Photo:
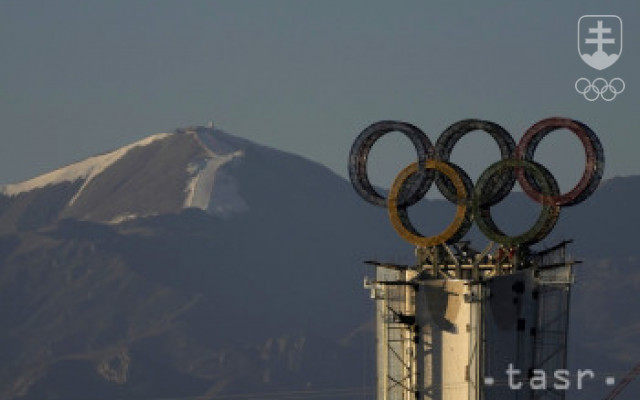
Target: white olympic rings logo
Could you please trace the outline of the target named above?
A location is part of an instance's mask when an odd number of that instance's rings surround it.
[[[603,78],[596,78],[592,83],[589,79],[582,77],[575,82],[575,88],[577,92],[583,95],[585,99],[592,102],[595,101],[599,98],[601,98],[605,101],[611,101],[615,99],[617,95],[625,90],[625,83],[622,79],[617,77],[608,82]]]

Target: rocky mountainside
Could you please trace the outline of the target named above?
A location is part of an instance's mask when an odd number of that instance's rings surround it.
[[[384,211],[368,205],[359,199],[348,182],[322,166],[303,158],[255,144],[213,128],[198,127],[155,136],[21,183],[6,185],[0,189],[0,327],[0,399],[87,399],[216,398],[239,395],[243,398],[305,398],[360,399],[372,396],[373,374],[372,304],[362,286],[362,276],[372,273],[361,265],[366,258],[411,262],[412,249],[394,234]],[[573,299],[570,362],[575,368],[601,368],[624,372],[640,360],[640,262],[633,229],[640,220],[634,201],[640,194],[640,176],[608,180],[586,204],[565,211],[549,245],[559,238],[574,237],[573,253],[586,262],[579,267]],[[522,195],[515,194],[499,209],[497,220],[525,224],[536,211]],[[441,201],[426,201],[414,216],[436,226],[445,226],[451,206]],[[619,399],[635,399],[640,392],[638,383]],[[597,397],[605,389],[594,386],[589,393]]]
[[[269,154],[268,148],[261,149],[233,136],[211,129],[199,128],[182,131],[178,134],[162,134],[154,135],[109,153],[93,157],[21,183],[5,185],[0,190],[4,194],[1,226],[5,229],[27,230],[39,227],[61,218],[71,218],[97,222],[116,223],[127,219],[178,212],[182,209],[191,207],[203,209],[213,215],[226,216],[246,209],[246,203],[237,193],[236,182],[220,168],[245,156],[245,151]]]

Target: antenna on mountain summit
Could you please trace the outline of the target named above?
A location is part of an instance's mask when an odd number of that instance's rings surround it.
[[[212,129],[214,128],[214,124],[212,120],[210,120],[207,124],[207,128]]]

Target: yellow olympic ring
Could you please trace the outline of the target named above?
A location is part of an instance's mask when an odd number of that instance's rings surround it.
[[[467,217],[468,202],[466,200],[469,194],[465,188],[463,181],[455,169],[445,162],[433,160],[428,160],[425,165],[425,169],[434,169],[446,175],[452,182],[458,198],[456,214],[452,223],[443,231],[437,235],[426,237],[421,235],[417,232],[411,226],[407,226],[408,221],[404,221],[406,213],[406,206],[399,206],[398,201],[402,187],[410,177],[418,172],[418,163],[414,162],[400,172],[396,178],[390,190],[388,198],[388,209],[389,215],[392,225],[399,235],[408,242],[421,247],[430,247],[443,244],[456,235]]]

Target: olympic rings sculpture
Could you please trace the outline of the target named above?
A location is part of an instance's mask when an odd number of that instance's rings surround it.
[[[417,127],[408,123],[396,121],[382,121],[374,123],[361,132],[352,145],[349,157],[349,173],[352,184],[358,194],[371,204],[387,208],[392,225],[402,238],[417,246],[430,247],[459,241],[469,230],[474,220],[481,231],[491,240],[509,247],[535,244],[548,235],[556,224],[561,208],[575,205],[587,199],[596,189],[602,178],[605,164],[602,146],[596,134],[585,124],[571,119],[556,117],[540,121],[530,127],[517,145],[511,134],[499,125],[492,122],[475,119],[462,120],[453,124],[442,133],[434,146],[427,136]],[[560,129],[567,129],[577,136],[584,148],[586,157],[585,169],[578,183],[566,193],[561,193],[554,177],[545,167],[533,160],[538,145],[550,133]],[[367,160],[371,149],[377,140],[391,131],[401,132],[410,139],[416,150],[418,160],[402,170],[396,178],[386,198],[375,190],[368,177]],[[542,205],[541,213],[534,225],[523,234],[512,236],[505,234],[495,223],[491,215],[491,207],[503,200],[512,190],[517,181],[530,198]],[[501,153],[501,159],[487,168],[474,184],[464,170],[450,161],[450,156],[457,142],[465,135],[476,130],[484,131],[494,139]],[[445,230],[433,236],[425,237],[416,230],[409,219],[407,209],[423,198],[434,182],[445,198],[456,205],[456,213],[452,222]]]
[[[577,92],[583,95],[585,99],[592,102],[600,98],[607,102],[614,100],[616,96],[624,91],[626,86],[624,81],[620,78],[617,77],[612,79],[608,82],[603,78],[596,78],[592,83],[589,79],[582,77],[575,82],[575,88]]]

